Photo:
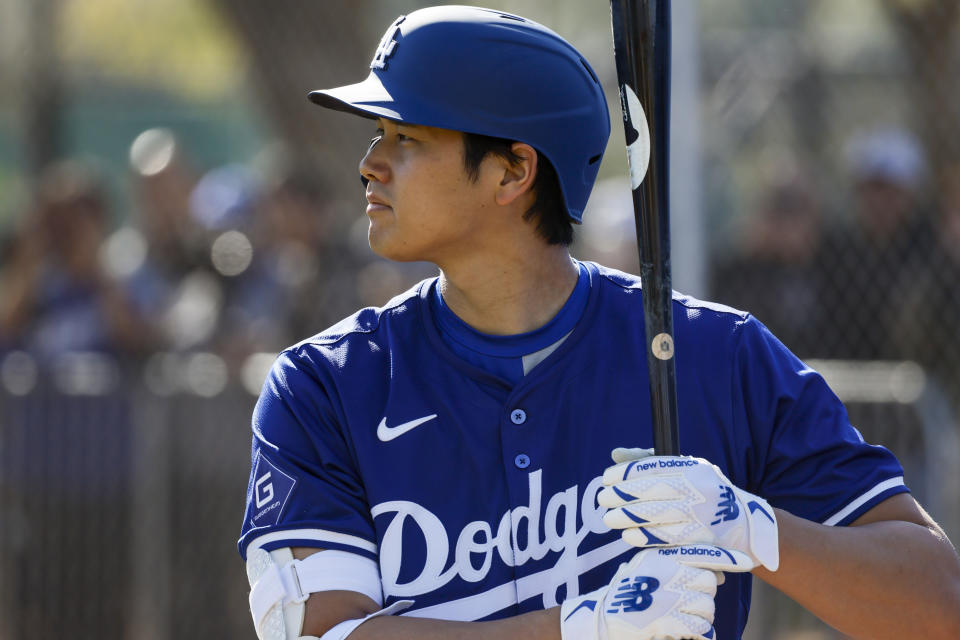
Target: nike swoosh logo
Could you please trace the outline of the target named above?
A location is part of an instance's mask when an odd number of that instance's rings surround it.
[[[585,600],[578,605],[564,620],[565,621],[572,617],[576,612],[582,608],[590,609],[589,610],[594,612],[597,602],[596,600]]]
[[[387,427],[386,416],[382,419],[377,428],[377,436],[383,442],[388,442],[404,434],[422,424],[436,418],[438,414],[434,414],[414,420],[392,427]]]

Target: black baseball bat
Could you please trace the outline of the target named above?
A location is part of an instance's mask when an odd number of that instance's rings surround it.
[[[679,438],[672,313],[672,296],[669,227],[669,116],[671,47],[670,0],[611,0],[611,13],[617,74],[624,121],[640,262],[655,452],[660,455],[679,455]]]

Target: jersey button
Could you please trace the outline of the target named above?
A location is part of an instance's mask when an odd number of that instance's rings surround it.
[[[517,468],[522,469],[529,467],[530,463],[530,458],[525,454],[520,454],[516,456],[514,461]]]
[[[512,422],[517,425],[521,425],[525,422],[527,417],[525,411],[521,409],[516,409],[511,412],[510,418]]]

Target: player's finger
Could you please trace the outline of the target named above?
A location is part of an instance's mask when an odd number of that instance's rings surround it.
[[[671,501],[684,499],[688,496],[689,490],[680,477],[666,477],[658,476],[654,477],[632,480],[605,487],[597,495],[598,504],[603,507],[614,508],[635,502],[654,501]]]
[[[683,613],[678,611],[676,614],[676,621],[681,625],[683,629],[689,630],[690,634],[685,631],[682,636],[656,636],[660,640],[668,640],[671,638],[680,637],[690,640],[715,640],[716,636],[714,628],[710,622],[702,617]]]
[[[655,501],[657,502],[634,502],[615,508],[610,509],[603,517],[604,523],[612,529],[621,529],[638,526],[648,526],[689,525],[694,520],[687,510],[678,507],[676,502]]]
[[[617,447],[611,453],[611,457],[614,462],[618,464],[640,459],[647,457],[652,456],[655,451],[651,448],[629,448]]]
[[[749,556],[739,551],[703,544],[697,544],[660,549],[658,553],[675,555],[677,561],[688,566],[697,567],[714,571],[747,572],[755,568],[756,564]]]
[[[665,477],[678,476],[687,476],[709,482],[721,479],[728,482],[720,469],[705,459],[688,456],[650,456],[640,459],[627,461],[607,468],[604,473],[603,478],[604,485],[611,485],[625,480],[636,479],[651,476]]]
[[[692,589],[689,585],[685,585],[687,592],[687,596],[682,600],[682,604],[678,607],[677,611],[682,614],[700,617],[706,620],[713,620],[715,612],[715,602],[714,597],[716,590],[716,579],[711,572],[706,572],[709,576],[710,591],[705,591],[698,589]]]
[[[705,534],[699,536],[685,533],[683,524],[660,528],[637,526],[621,530],[621,538],[630,545],[640,548],[671,546],[681,544],[710,544],[714,542],[713,538]]]
[[[687,468],[699,466],[699,460],[686,456],[645,456],[641,458],[627,460],[606,468],[603,477],[604,484],[612,484],[633,478],[651,474],[663,475],[665,473],[680,472]]]
[[[605,485],[611,485],[628,479],[636,475],[638,471],[643,469],[643,459],[633,459],[624,461],[606,468],[603,475],[603,481]]]

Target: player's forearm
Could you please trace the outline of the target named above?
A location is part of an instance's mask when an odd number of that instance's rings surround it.
[[[796,600],[814,614],[851,637],[876,640],[910,637],[955,638],[960,634],[960,560],[947,539],[934,529],[903,521],[886,521],[848,527],[829,527],[808,521],[778,510],[780,538],[780,568],[774,574],[760,567],[754,571],[756,575]]]
[[[500,640],[561,640],[559,613],[559,606],[546,610],[533,612],[500,620],[484,622],[455,622],[403,616],[383,616],[371,619],[358,627],[350,636],[350,640],[487,640],[494,637]]]

